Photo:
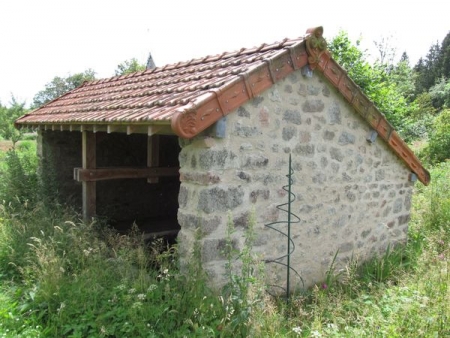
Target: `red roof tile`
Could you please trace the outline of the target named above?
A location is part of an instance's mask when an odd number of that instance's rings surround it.
[[[191,138],[295,70],[308,64],[311,68],[319,70],[356,110],[378,133],[401,159],[405,162],[424,184],[428,184],[430,176],[406,144],[399,136],[383,115],[348,76],[346,72],[332,59],[326,48],[326,42],[322,37],[323,29],[319,27],[307,31],[307,36],[294,39],[287,39],[271,44],[264,44],[252,48],[196,59],[125,75],[88,82],[22,117],[16,121],[16,126],[30,126],[64,130],[98,130],[120,126],[126,128],[132,126],[147,129],[149,133],[154,125],[171,126],[173,132],[181,137]]]

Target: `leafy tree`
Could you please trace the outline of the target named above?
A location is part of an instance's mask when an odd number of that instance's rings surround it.
[[[436,118],[433,124],[433,132],[429,138],[429,142],[427,146],[424,151],[426,159],[432,164],[434,164],[445,161],[446,159],[450,159],[450,109],[446,109],[441,112]]]
[[[143,64],[139,63],[137,59],[136,58],[132,58],[132,59],[124,61],[118,65],[115,71],[115,75],[117,76],[124,75],[136,72],[145,70],[146,66]]]
[[[53,80],[45,85],[45,89],[37,93],[34,97],[33,101],[32,108],[36,108],[43,105],[48,102],[76,88],[81,85],[86,81],[90,81],[95,80],[95,73],[92,69],[88,69],[82,73],[77,73],[64,78],[56,76]]]
[[[392,70],[396,53],[397,51],[392,42],[393,38],[392,36],[387,36],[389,37],[382,37],[380,41],[374,41],[374,43],[379,53],[379,58],[377,59],[377,63],[384,65],[386,65],[386,69]]]
[[[419,139],[427,139],[432,130],[434,119],[437,114],[437,112],[432,103],[432,98],[428,92],[424,92],[416,97],[416,98],[410,105],[410,113],[405,118],[402,127],[401,134],[405,140],[408,142]]]
[[[413,69],[418,73],[416,84],[416,94],[418,94],[428,90],[439,82],[443,78],[450,79],[450,31],[443,40],[441,44],[437,43],[432,44],[425,59],[421,58]]]
[[[0,136],[7,140],[11,140],[14,148],[16,144],[22,137],[25,130],[20,128],[19,130],[14,127],[14,121],[19,117],[25,114],[27,111],[25,108],[25,102],[18,102],[13,95],[11,101],[9,109],[0,103]]]
[[[405,97],[408,102],[412,102],[414,99],[415,87],[415,83],[417,75],[413,70],[410,65],[408,56],[405,51],[401,57],[399,61],[393,68],[390,74],[391,77],[400,92]]]
[[[429,93],[432,99],[433,105],[433,106],[439,110],[443,108],[450,108],[450,80],[446,81],[446,79],[445,78],[441,78],[434,86],[430,88]]]
[[[346,33],[341,31],[329,44],[329,49],[336,61],[347,70],[349,75],[362,89],[365,93],[387,117],[396,129],[400,130],[404,121],[404,117],[409,114],[409,108],[406,100],[401,91],[398,87],[396,81],[391,77],[386,64],[382,64],[378,62],[373,65],[369,64],[366,60],[366,53],[359,49],[359,41],[356,41],[356,45],[353,44]]]
[[[446,77],[444,78],[450,79],[450,30],[449,32],[446,36],[442,42],[441,47],[441,52],[440,59],[441,57],[440,63],[441,61],[441,76]]]
[[[421,58],[418,62],[414,69],[418,74],[416,85],[416,94],[419,94],[425,91],[427,91],[435,84],[437,79],[441,77],[440,66],[440,59],[441,49],[439,43],[436,43],[431,46],[427,55],[425,59]]]

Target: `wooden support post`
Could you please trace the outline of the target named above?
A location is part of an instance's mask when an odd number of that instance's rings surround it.
[[[96,214],[96,181],[82,181],[82,207],[83,217],[84,221],[89,222]],[[82,131],[82,169],[96,169],[96,134],[92,132],[86,131]]]
[[[153,136],[148,136],[147,153],[147,167],[158,167],[159,165],[159,135],[151,135]],[[159,182],[159,178],[155,177],[156,178],[148,178],[147,181],[149,183],[157,183]]]

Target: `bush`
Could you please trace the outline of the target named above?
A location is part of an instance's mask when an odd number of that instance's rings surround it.
[[[433,123],[433,133],[430,135],[428,145],[423,151],[420,155],[426,161],[431,164],[435,164],[450,159],[450,110],[448,109],[441,112],[435,119]]]
[[[37,172],[38,161],[37,159],[35,142],[27,141],[22,143],[15,149],[8,150],[4,159],[4,163],[0,172],[1,177],[0,184],[0,200],[5,206],[14,207],[21,207],[37,201],[38,197],[39,188]]]

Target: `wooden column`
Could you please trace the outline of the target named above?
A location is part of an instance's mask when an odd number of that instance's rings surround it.
[[[159,135],[151,135],[153,136],[148,136],[147,153],[147,167],[158,167],[159,165]],[[148,178],[147,182],[150,183],[157,183],[159,182],[159,178],[155,177],[153,178]]]
[[[96,181],[82,181],[82,204],[83,220],[87,222],[91,221],[92,217],[96,215]],[[86,131],[82,131],[82,169],[96,169],[96,134],[92,132]]]

